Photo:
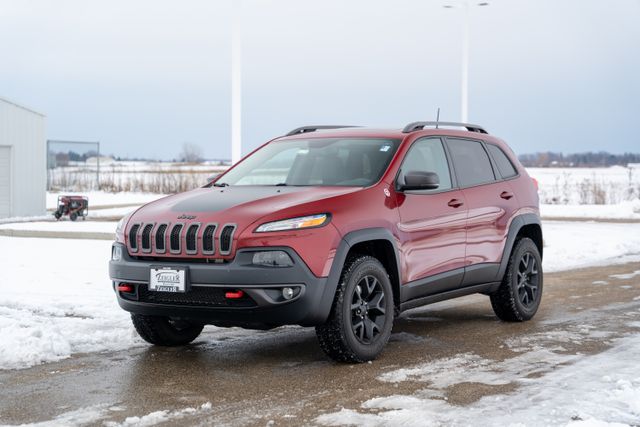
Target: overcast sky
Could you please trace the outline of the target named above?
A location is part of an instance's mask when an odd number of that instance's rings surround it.
[[[184,141],[201,145],[207,158],[230,158],[230,52],[233,1],[109,1],[0,0],[0,95],[47,114],[47,134],[50,139],[101,140],[105,152],[117,155],[169,159],[176,157]],[[441,120],[460,120],[460,74],[463,13],[442,6],[456,1],[438,0],[360,1],[245,0],[242,5],[243,153],[299,125],[329,123],[400,127],[410,121],[435,118],[436,108],[441,107]],[[640,152],[640,134],[636,127],[640,120],[640,0],[494,0],[489,7],[472,7],[471,21],[469,121],[483,125],[492,133],[506,139],[518,154],[546,150],[569,152],[596,150]]]

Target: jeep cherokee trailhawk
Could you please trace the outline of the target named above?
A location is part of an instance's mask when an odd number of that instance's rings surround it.
[[[475,293],[488,295],[495,314],[504,321],[524,321],[532,318],[540,305],[543,282],[541,263],[543,244],[536,185],[505,143],[474,124],[415,122],[402,129],[384,130],[342,126],[305,126],[268,142],[204,187],[151,202],[124,218],[118,225],[109,270],[119,305],[130,313],[137,332],[148,342],[160,345],[185,345],[196,338],[206,324],[262,329],[292,324],[315,327],[320,346],[333,360],[359,362],[374,359],[388,341],[395,316],[406,310],[431,303]]]

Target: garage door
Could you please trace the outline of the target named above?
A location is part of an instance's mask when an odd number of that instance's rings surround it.
[[[6,146],[0,146],[0,218],[5,217],[9,217],[11,214],[11,181],[10,183],[11,175],[11,148]]]

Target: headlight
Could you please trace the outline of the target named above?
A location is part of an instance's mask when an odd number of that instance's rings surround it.
[[[116,235],[116,241],[121,243],[125,243],[124,232],[125,234],[125,227],[133,213],[134,212],[131,212],[123,217],[117,224],[115,233]]]
[[[269,251],[255,252],[252,259],[252,263],[255,265],[273,267],[288,267],[293,265],[293,262],[289,255],[285,252],[276,250],[274,251]]]
[[[266,223],[259,226],[254,232],[266,232],[292,230],[306,228],[319,227],[325,225],[329,220],[329,214],[317,214],[319,215],[314,215],[289,219]]]

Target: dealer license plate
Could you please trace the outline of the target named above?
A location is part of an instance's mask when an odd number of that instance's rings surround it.
[[[186,269],[168,267],[154,267],[150,269],[149,291],[166,292],[186,292]]]

